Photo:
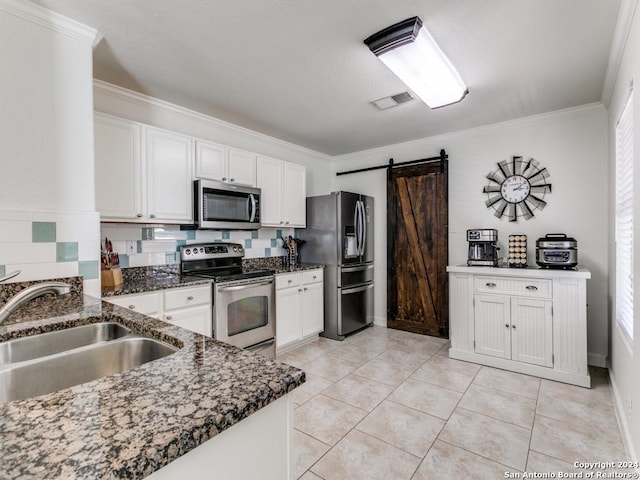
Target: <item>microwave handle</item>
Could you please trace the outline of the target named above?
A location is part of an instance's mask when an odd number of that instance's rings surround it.
[[[255,220],[257,207],[256,199],[254,194],[249,194],[249,198],[248,198],[250,217],[249,221],[252,222],[256,221]]]

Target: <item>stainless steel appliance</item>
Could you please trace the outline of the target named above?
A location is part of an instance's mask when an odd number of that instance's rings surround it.
[[[243,250],[242,245],[233,243],[208,243],[181,246],[180,252],[181,262],[181,273],[212,279],[214,283],[213,288],[213,309],[212,328],[216,339],[275,359],[275,301],[274,272],[270,270],[247,270],[242,267]]]
[[[467,265],[472,266],[498,266],[498,253],[499,247],[497,246],[498,234],[497,230],[493,229],[472,229],[467,231],[467,240],[469,244]]]
[[[536,240],[536,263],[543,268],[548,268],[571,269],[577,266],[578,262],[577,251],[577,240],[564,234],[558,233],[550,233]]]
[[[320,263],[325,265],[324,289],[325,307],[324,332],[320,335],[337,340],[342,340],[349,334],[373,324],[374,276],[374,224],[373,215],[374,199],[368,196],[340,191],[327,195],[306,198],[307,228],[296,230],[298,238],[306,242],[305,248],[300,250],[299,255],[301,263]]]
[[[261,190],[258,188],[229,184],[222,182],[201,179],[194,182],[194,218],[199,229],[238,230],[255,230],[260,228],[260,214]]]

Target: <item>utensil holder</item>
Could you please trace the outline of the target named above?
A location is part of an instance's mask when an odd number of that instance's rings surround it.
[[[120,268],[113,268],[109,269],[105,269],[101,270],[101,287],[120,287],[123,283],[123,277],[122,272]]]

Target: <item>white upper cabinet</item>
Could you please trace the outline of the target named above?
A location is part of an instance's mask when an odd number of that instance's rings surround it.
[[[173,222],[193,222],[192,170],[193,156],[193,143],[192,138],[162,130],[148,127],[145,129],[146,147],[147,186],[147,215],[152,221]]]
[[[205,141],[196,140],[196,166],[195,177],[220,181],[250,186],[256,186],[256,155],[252,152],[234,148],[223,145]]]
[[[257,186],[262,189],[261,222],[262,226],[289,227],[304,228],[306,224],[306,168],[300,165],[258,155],[256,167],[257,175]]]
[[[135,123],[96,113],[94,126],[95,148],[95,184],[96,208],[104,218],[136,219],[138,213],[142,213],[143,209],[141,146],[141,126]]]
[[[193,223],[192,191],[193,151],[193,140],[188,137],[102,114],[95,114],[96,209],[100,212],[102,220],[149,223]]]

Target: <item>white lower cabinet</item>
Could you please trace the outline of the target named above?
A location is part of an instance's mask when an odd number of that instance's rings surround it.
[[[212,307],[211,284],[202,286],[179,288],[141,294],[134,294],[103,298],[103,300],[167,322],[203,335],[212,336],[212,320],[211,311]]]
[[[323,272],[322,268],[281,274],[276,274],[276,346],[278,353],[291,348],[311,339],[324,330]]]
[[[587,360],[586,282],[590,277],[588,270],[525,270],[521,273],[513,269],[486,267],[462,267],[448,267],[450,296],[450,357],[587,387],[590,383]]]

